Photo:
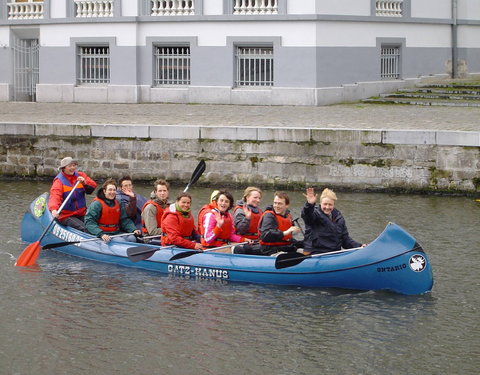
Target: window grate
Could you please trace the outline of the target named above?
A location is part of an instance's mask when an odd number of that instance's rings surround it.
[[[400,79],[400,47],[381,47],[381,79]]]
[[[238,47],[236,56],[237,64],[236,84],[238,87],[249,86],[273,86],[273,48],[269,47],[256,48],[248,47]]]
[[[154,84],[155,86],[168,85],[190,85],[190,47],[165,47],[157,46],[155,49],[155,69]]]
[[[106,84],[110,83],[110,64],[109,47],[103,46],[105,47],[79,47],[79,75],[78,80],[79,84]]]

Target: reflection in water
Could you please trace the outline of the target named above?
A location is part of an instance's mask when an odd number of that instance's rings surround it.
[[[338,205],[344,214],[352,237],[363,242],[370,242],[383,230],[388,221],[396,222],[414,235],[429,254],[433,264],[435,283],[432,293],[420,296],[403,296],[390,293],[255,285],[170,276],[87,261],[50,251],[42,251],[38,266],[26,269],[14,267],[15,259],[26,246],[21,243],[18,231],[20,221],[28,203],[37,195],[47,190],[50,184],[26,182],[3,182],[0,200],[4,214],[0,229],[3,241],[0,247],[0,324],[0,364],[5,373],[20,374],[279,374],[414,374],[451,373],[474,374],[478,369],[478,314],[479,298],[478,257],[471,257],[480,247],[478,233],[471,228],[479,228],[479,206],[469,198],[340,193]],[[210,189],[192,189],[194,212],[209,199]],[[298,217],[303,203],[302,191],[291,194],[293,216]],[[271,203],[273,193],[268,191],[261,206]],[[140,192],[148,196],[150,186],[139,186]],[[242,192],[234,190],[234,196],[239,199]],[[452,217],[452,206],[458,214]]]

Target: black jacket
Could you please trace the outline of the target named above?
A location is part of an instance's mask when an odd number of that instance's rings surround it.
[[[349,236],[345,220],[339,210],[333,209],[331,220],[319,207],[306,202],[302,210],[301,216],[305,223],[305,227],[304,250],[314,252],[323,252],[336,251],[342,248],[346,249],[358,247],[362,245],[355,241]]]

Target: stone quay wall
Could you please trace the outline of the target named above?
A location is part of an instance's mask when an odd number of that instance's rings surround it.
[[[0,177],[50,178],[56,175],[59,160],[68,155],[80,161],[80,168],[97,180],[129,174],[136,181],[151,181],[160,177],[175,183],[187,182],[199,160],[204,159],[208,167],[197,185],[217,187],[254,185],[276,188],[303,188],[307,185],[326,186],[348,190],[439,192],[477,195],[480,191],[480,132],[454,131],[380,130],[297,128],[186,126],[142,125],[28,124],[2,123],[0,127]]]

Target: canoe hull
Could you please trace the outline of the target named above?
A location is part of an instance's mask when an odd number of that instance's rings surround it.
[[[127,256],[127,249],[139,244],[117,241],[112,241],[108,244],[101,241],[92,241],[55,248],[56,251],[87,259],[154,271],[186,278],[201,279],[213,279],[240,282],[285,285],[294,285],[308,287],[329,287],[360,290],[388,290],[403,294],[420,294],[430,291],[433,285],[433,278],[431,265],[427,255],[412,236],[396,224],[390,223],[375,241],[364,248],[302,259],[299,264],[279,269],[275,267],[275,257],[269,257],[208,252],[194,255],[174,261],[169,260],[173,255],[186,250],[179,248],[170,248],[158,250],[149,259],[133,263]],[[51,216],[48,210],[39,210],[38,199],[48,197],[44,194],[31,204],[22,221],[21,228],[22,240],[30,243],[35,242],[51,220]],[[76,241],[93,238],[90,235],[56,223],[42,241],[42,245],[66,241]],[[156,246],[144,245],[155,250]]]

